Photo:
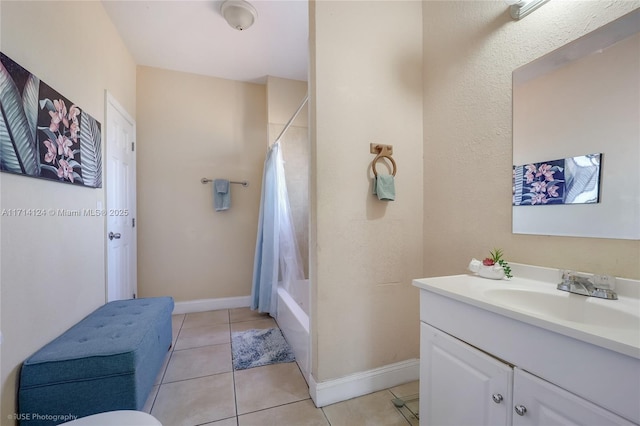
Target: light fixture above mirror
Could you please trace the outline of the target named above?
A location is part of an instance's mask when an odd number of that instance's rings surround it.
[[[550,0],[505,0],[509,6],[510,14],[514,20],[519,20],[523,18]]]

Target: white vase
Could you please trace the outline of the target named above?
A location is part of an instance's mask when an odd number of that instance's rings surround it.
[[[470,271],[475,273],[481,277],[498,280],[505,278],[505,273],[503,267],[498,264],[487,266],[480,261],[474,258],[471,261],[468,267]]]

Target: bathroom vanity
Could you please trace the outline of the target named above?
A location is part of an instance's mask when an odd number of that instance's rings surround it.
[[[514,278],[510,280],[491,280],[472,275],[447,276],[414,280],[414,285],[420,288],[421,353],[420,362],[420,425],[640,425],[640,281],[617,279],[618,300],[603,300],[560,291],[556,288],[561,275],[558,270],[524,265],[512,264]]]

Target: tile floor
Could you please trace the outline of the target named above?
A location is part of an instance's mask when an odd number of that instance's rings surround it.
[[[199,425],[222,426],[306,426],[411,425],[418,425],[418,421],[409,410],[398,410],[391,400],[418,394],[418,381],[317,409],[310,398],[307,385],[296,363],[280,363],[233,372],[231,353],[231,332],[244,330],[277,327],[275,321],[267,316],[258,314],[246,308],[239,308],[173,316],[173,348],[169,353],[144,409],[153,415],[165,426],[194,426]]]

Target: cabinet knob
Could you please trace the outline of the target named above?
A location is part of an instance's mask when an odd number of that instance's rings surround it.
[[[503,401],[503,396],[500,394],[494,394],[493,393],[492,398],[494,402],[499,404],[500,403]]]
[[[518,405],[514,407],[516,413],[520,416],[524,416],[527,411],[526,407],[522,405]]]

